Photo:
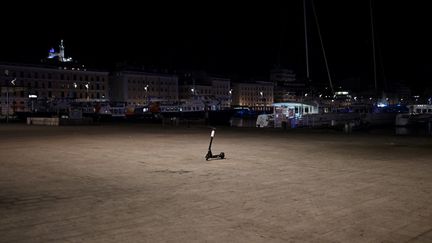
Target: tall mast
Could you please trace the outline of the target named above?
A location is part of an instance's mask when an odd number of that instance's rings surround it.
[[[306,9],[306,0],[303,0],[304,19],[304,25],[305,43],[305,48],[306,66],[306,78],[308,82],[310,80],[309,63],[308,46],[307,26]]]
[[[373,60],[374,79],[375,88],[375,92],[378,92],[377,81],[377,75],[376,58],[375,42],[374,27],[373,11],[372,6],[372,0],[369,1],[370,12],[371,30],[372,42]]]
[[[312,1],[312,8],[313,12],[317,27],[319,37],[324,59],[326,68],[329,81],[329,83],[332,93],[334,93],[334,89],[333,86],[330,72],[326,55],[323,43],[322,37],[318,20],[314,4],[313,0]]]

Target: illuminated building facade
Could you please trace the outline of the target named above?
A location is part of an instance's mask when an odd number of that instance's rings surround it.
[[[164,73],[152,73],[143,71],[129,70],[124,70],[122,71],[118,71],[113,73],[110,78],[111,98],[112,101],[125,103],[130,106],[137,106],[146,104],[152,101],[178,101],[178,78],[176,75]]]
[[[179,88],[180,93],[179,94],[180,99],[189,99],[194,98],[202,101],[207,104],[209,110],[215,110],[226,109],[231,107],[232,92],[231,85],[231,79],[224,77],[219,77],[215,75],[210,75],[204,72],[195,72],[193,73],[187,73],[180,75]]]
[[[272,108],[271,106],[274,101],[273,98],[273,82],[256,81],[258,82],[244,83],[233,83],[232,96],[232,106],[250,107],[256,110],[271,110]]]
[[[87,70],[84,66],[79,67],[65,66],[33,65],[21,64],[0,64],[0,84],[2,88],[0,95],[1,108],[4,115],[7,109],[8,99],[9,101],[9,110],[18,111],[31,111],[31,98],[37,101],[44,100],[48,102],[64,102],[66,103],[81,99],[97,101],[109,100],[108,87],[108,71]],[[14,84],[9,82],[14,79]]]

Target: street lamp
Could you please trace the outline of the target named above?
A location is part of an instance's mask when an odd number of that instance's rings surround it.
[[[6,121],[8,124],[9,116],[9,88],[10,84],[12,84],[14,87],[15,85],[16,78],[15,78],[9,82],[11,83],[9,84],[8,82],[7,85],[6,93],[7,99],[6,97],[7,101],[6,99],[7,108]],[[9,76],[9,70],[6,70],[4,71],[6,76]]]
[[[229,108],[231,108],[232,104],[232,95],[233,89],[230,89],[229,92]]]
[[[9,118],[9,108],[10,110],[9,105],[10,107],[9,103],[9,83],[7,89],[7,90],[6,94],[7,92],[7,113],[6,120],[8,124]],[[10,81],[10,85],[11,83],[14,87],[15,85],[16,78],[14,78],[14,79]]]
[[[261,101],[261,104],[264,104],[264,111],[265,109],[265,105],[263,95],[263,91],[261,91],[259,92],[261,99],[260,97]]]
[[[86,92],[87,100],[89,100],[88,90],[89,88],[89,82],[85,84]]]
[[[33,94],[29,94],[29,96],[28,96],[31,101],[31,106],[32,104],[31,111],[33,115],[34,109],[34,100],[37,99],[38,96]]]
[[[77,92],[78,85],[75,81],[73,84],[74,89],[73,94],[73,98],[75,101],[78,97]]]
[[[149,102],[148,101],[148,89],[149,85],[147,85],[144,87],[145,93],[145,101],[148,105]]]

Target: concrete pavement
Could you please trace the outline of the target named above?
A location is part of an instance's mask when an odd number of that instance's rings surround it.
[[[51,127],[16,125],[0,125],[0,242],[403,242],[432,242],[432,139],[427,137],[401,137],[379,134],[345,134],[333,132],[310,132],[264,129],[218,128],[213,145],[213,153],[226,152],[227,159],[206,162],[204,158],[208,146],[210,129],[205,128],[167,127],[163,128],[158,125],[115,125],[64,127]]]

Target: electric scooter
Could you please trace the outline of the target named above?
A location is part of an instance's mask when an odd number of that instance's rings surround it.
[[[217,128],[212,128],[210,142],[209,146],[208,151],[205,157],[206,161],[208,161],[210,159],[224,159],[225,157],[225,156],[224,152],[221,152],[221,153],[217,155],[213,155],[211,149],[213,139],[215,134],[215,129]]]

